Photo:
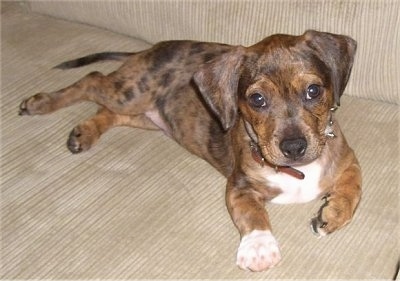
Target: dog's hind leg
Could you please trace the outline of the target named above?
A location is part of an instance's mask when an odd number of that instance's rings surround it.
[[[88,98],[89,92],[98,91],[106,84],[102,74],[98,72],[92,72],[75,83],[63,89],[50,93],[38,93],[24,100],[20,105],[19,115],[34,115],[47,114],[82,101],[86,101],[91,100]]]
[[[90,149],[99,139],[103,133],[112,128],[118,126],[127,126],[151,130],[159,130],[159,127],[154,124],[150,119],[143,114],[135,115],[124,115],[116,114],[104,107],[99,109],[96,115],[80,124],[73,129],[70,134],[67,143],[68,149],[73,153],[79,153]]]
[[[91,101],[105,107],[118,114],[136,115],[144,113],[147,109],[145,105],[146,101],[150,98],[149,95],[142,95],[136,97],[132,87],[124,88],[124,82],[120,81],[114,72],[106,76],[98,72],[92,72],[77,82],[61,90],[50,93],[39,93],[24,100],[20,105],[19,115],[28,115],[47,114],[68,106],[84,101]]]

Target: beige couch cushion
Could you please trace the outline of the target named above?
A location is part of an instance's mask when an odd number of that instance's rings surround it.
[[[358,41],[358,50],[352,77],[346,92],[349,95],[383,101],[399,103],[400,73],[400,49],[398,45],[400,41],[399,19],[400,1],[386,0],[340,1],[335,0],[257,1],[230,0],[224,1],[207,0],[177,1],[178,0],[156,1],[142,0],[136,1],[84,1],[31,1],[32,10],[62,18],[98,26],[152,43],[163,40],[178,39],[189,39],[224,42],[234,44],[250,45],[273,33],[302,34],[307,28],[350,35]]]
[[[133,279],[137,278],[160,279],[172,278],[253,279],[389,279],[393,277],[399,257],[398,194],[399,151],[398,144],[398,105],[346,96],[338,113],[344,132],[359,156],[364,176],[364,196],[354,221],[342,231],[322,239],[315,238],[309,230],[308,221],[322,202],[297,205],[267,205],[275,234],[281,246],[283,259],[279,267],[263,273],[248,273],[240,270],[234,265],[239,236],[227,213],[224,201],[225,180],[205,162],[191,155],[161,133],[124,128],[115,129],[106,134],[92,151],[78,155],[70,155],[65,145],[68,133],[75,125],[95,112],[96,106],[86,103],[62,110],[48,116],[26,117],[17,116],[19,101],[39,91],[50,91],[68,85],[90,71],[99,70],[106,73],[116,68],[118,63],[104,63],[68,71],[52,70],[53,66],[66,59],[104,50],[139,50],[148,46],[145,42],[95,28],[37,15],[21,10],[18,3],[2,3],[1,20],[2,25],[1,80],[1,208],[1,279]]]

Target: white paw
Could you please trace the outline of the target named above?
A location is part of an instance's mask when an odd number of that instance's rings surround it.
[[[250,234],[243,236],[240,243],[237,254],[237,264],[241,269],[255,271],[262,271],[273,267],[281,261],[281,256],[278,244],[276,240],[270,231],[253,230]]]

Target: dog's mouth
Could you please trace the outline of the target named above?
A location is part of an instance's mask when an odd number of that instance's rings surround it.
[[[257,162],[262,166],[266,165],[271,167],[271,168],[275,169],[276,172],[282,172],[301,180],[305,178],[305,175],[299,170],[289,165],[281,165],[273,164],[272,162],[268,161],[257,144],[251,141],[250,146],[253,159]]]
[[[280,162],[271,162],[270,161],[271,165],[282,166],[288,166],[296,168],[297,167],[304,166],[310,164],[314,160],[316,159],[300,159],[296,160],[291,160]]]
[[[314,161],[319,157],[322,147],[323,146],[313,144],[313,145],[310,144],[308,148],[302,148],[303,152],[299,154],[295,155],[289,155],[285,153],[285,151],[276,146],[270,144],[266,145],[262,143],[258,144],[253,144],[256,146],[263,158],[273,166],[286,166],[297,167],[307,165]]]

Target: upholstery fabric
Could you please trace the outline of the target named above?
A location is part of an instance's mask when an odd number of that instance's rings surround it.
[[[70,20],[66,21],[32,12],[26,3],[1,2],[1,279],[312,279],[392,279],[395,274],[399,256],[399,155],[398,50],[393,42],[386,45],[384,41],[398,39],[398,27],[395,27],[397,1],[328,1],[322,10],[316,1],[255,1],[268,15],[261,13],[248,1],[197,1],[179,2],[153,1],[75,1],[71,2],[31,2],[33,10]],[[309,221],[322,202],[290,205],[267,204],[275,235],[281,247],[283,259],[278,267],[262,273],[243,272],[234,265],[239,236],[225,208],[225,179],[208,164],[187,152],[160,132],[118,127],[104,135],[98,144],[89,151],[72,156],[65,145],[68,134],[73,127],[96,112],[96,105],[84,103],[45,116],[17,117],[19,101],[37,92],[54,90],[69,85],[87,73],[97,70],[107,73],[118,67],[118,63],[102,63],[67,71],[56,70],[51,68],[64,60],[106,50],[132,51],[144,49],[157,40],[187,38],[249,44],[272,32],[302,32],[305,27],[332,30],[354,35],[359,41],[359,53],[350,84],[337,115],[348,141],[358,155],[363,171],[363,198],[352,223],[333,235],[318,239],[309,230]],[[225,30],[226,23],[234,23],[233,27]],[[86,22],[99,28],[71,21]],[[298,14],[303,14],[303,22]]]
[[[223,42],[233,44],[250,45],[273,33],[302,34],[307,28],[349,35],[359,43],[353,74],[347,90],[350,95],[378,100],[399,103],[398,89],[400,88],[400,49],[398,43],[400,39],[400,0],[351,0],[347,1],[327,0],[298,0],[294,1],[276,0],[263,1],[237,0],[194,0],[188,1],[170,0],[150,1],[146,0],[130,1],[80,1],[68,1],[31,1],[32,9],[38,12],[66,19],[98,26],[152,43],[164,40],[177,39],[190,39]]]

